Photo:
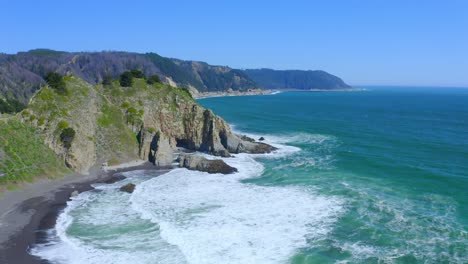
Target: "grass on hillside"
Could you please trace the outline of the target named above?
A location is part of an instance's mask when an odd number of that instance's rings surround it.
[[[36,176],[46,176],[50,178],[58,177],[70,172],[65,166],[63,161],[49,148],[45,145],[38,130],[17,120],[11,119],[10,120],[0,121],[0,176],[0,185],[21,183],[19,182],[32,182]],[[9,189],[13,188],[10,185]]]

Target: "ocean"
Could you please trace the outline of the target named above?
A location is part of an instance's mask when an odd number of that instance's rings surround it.
[[[150,171],[133,171],[124,173],[127,179],[111,184],[95,184],[95,190],[83,193],[73,199],[59,216],[55,228],[48,230],[48,242],[35,245],[30,252],[53,263],[198,263],[407,263],[468,263],[468,89],[459,88],[403,87],[367,87],[365,91],[341,92],[284,92],[275,95],[208,98],[199,100],[200,104],[211,109],[231,124],[234,130],[257,139],[261,137],[278,148],[278,152],[262,155],[239,154],[223,160],[240,171],[229,176],[177,169],[157,177]],[[129,182],[138,184],[133,194],[120,192],[117,188]]]

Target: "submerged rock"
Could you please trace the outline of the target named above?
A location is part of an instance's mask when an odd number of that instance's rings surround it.
[[[119,188],[121,189],[118,190],[129,193],[133,193],[134,190],[136,186],[134,185],[136,184],[130,183],[127,184]]]
[[[180,155],[178,159],[180,167],[184,167],[190,170],[196,170],[211,173],[217,173],[228,174],[233,173],[238,171],[236,168],[232,167],[227,164],[222,160],[209,160],[203,157],[194,155]]]
[[[260,137],[259,140],[260,141],[264,141],[266,139],[264,137]]]

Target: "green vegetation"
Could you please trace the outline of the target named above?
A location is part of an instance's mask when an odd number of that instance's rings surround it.
[[[157,83],[161,83],[160,77],[157,75],[152,75],[148,77],[147,82],[150,85]]]
[[[138,111],[136,108],[132,107],[129,107],[126,112],[126,116],[127,124],[131,124],[133,126],[138,126],[143,123],[142,118],[142,117],[144,113],[143,109]]]
[[[102,114],[98,117],[97,122],[98,120],[98,125],[102,127],[110,127],[111,125],[115,125],[120,123],[123,122],[123,117],[122,113],[117,107],[106,104],[104,104],[101,109]]]
[[[60,121],[58,124],[58,129],[61,130],[68,128],[69,126],[68,122],[64,121]]]
[[[126,101],[122,103],[121,107],[126,109],[127,108],[130,106],[129,102]]]
[[[58,94],[62,95],[66,95],[68,91],[67,90],[65,81],[62,75],[59,74],[54,72],[49,72],[45,77],[45,79],[50,87],[55,90]]]
[[[191,91],[186,90],[188,89],[182,88],[176,88],[177,90],[183,93],[188,96],[188,97],[193,98],[190,92]]]
[[[142,79],[146,78],[144,73],[140,70],[136,69],[132,69],[134,70],[123,72],[120,76],[119,82],[120,86],[125,87],[132,87],[134,83],[134,78],[138,79]]]
[[[64,165],[63,161],[49,148],[45,145],[39,131],[32,127],[13,119],[8,121],[0,122],[0,176],[0,185],[19,183],[25,181],[31,182],[36,177],[41,176],[56,177],[64,174],[69,171]]]
[[[38,120],[38,125],[47,125],[52,122],[54,129],[58,122],[63,121],[71,124],[69,117],[77,110],[82,111],[85,109],[80,109],[85,101],[91,89],[92,88],[83,81],[73,77],[68,77],[64,79],[68,88],[68,96],[62,96],[57,93],[49,86],[42,87],[37,93],[30,104],[28,109],[22,111],[22,116],[24,117],[28,116],[30,112],[34,113],[37,117],[42,117],[43,121]],[[60,129],[66,128],[64,126]]]
[[[131,72],[127,71],[121,74],[119,82],[120,82],[120,86],[125,87],[131,87],[133,84],[133,76]]]
[[[23,110],[26,106],[22,103],[17,100],[13,99],[4,99],[0,98],[0,113],[6,113],[11,114],[19,112]]]
[[[126,108],[122,109],[118,106],[119,104],[106,103],[102,105],[101,110],[102,114],[98,116],[97,121],[99,128],[97,132],[98,146],[102,150],[98,152],[109,154],[113,154],[127,152],[131,152],[136,146],[136,135],[131,131],[127,125],[124,113]]]
[[[58,51],[47,49],[32,49],[34,50],[29,50],[28,53],[35,56],[42,57],[51,57],[67,53],[62,51]]]
[[[149,75],[157,73],[164,82],[164,78],[170,78],[180,87],[194,87],[201,92],[208,91],[224,91],[228,88],[235,90],[246,90],[258,86],[242,71],[238,71],[222,66],[214,66],[199,62],[186,61],[162,57],[155,53],[142,54],[123,52],[64,52],[42,49],[14,54],[1,54],[0,67],[2,73],[2,80],[9,85],[0,86],[0,93],[6,98],[14,98],[25,104],[43,84],[43,79],[49,71],[64,73],[65,69],[68,75],[78,76],[89,83],[99,81],[107,88],[119,87],[119,75],[125,70],[130,70],[134,79],[144,78],[143,72],[148,75],[149,84],[153,84],[156,79],[150,80]],[[131,87],[128,82],[124,87]],[[74,64],[78,67],[69,67]]]
[[[138,69],[134,69],[130,71],[130,72],[134,78],[139,78],[143,79],[145,78],[145,74],[140,70]]]
[[[144,91],[148,89],[148,85],[145,79],[134,79],[134,84],[132,88],[133,88],[139,91]],[[135,94],[130,95],[132,96]],[[128,88],[127,90],[129,90]]]
[[[105,75],[102,82],[103,85],[108,86],[112,84],[112,79],[110,75]]]
[[[45,123],[45,117],[40,117],[38,120],[37,126],[38,125],[39,126],[43,126]]]
[[[63,145],[66,149],[70,149],[71,145],[76,133],[74,129],[69,127],[64,129],[63,129],[60,135],[60,139]]]

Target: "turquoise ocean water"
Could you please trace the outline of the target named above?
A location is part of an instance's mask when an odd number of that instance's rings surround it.
[[[149,171],[126,172],[127,180],[110,185],[96,185],[97,191],[86,192],[71,201],[58,220],[56,228],[49,231],[51,242],[33,247],[34,254],[58,263],[334,263],[468,263],[468,89],[454,88],[369,87],[365,92],[290,92],[261,96],[208,98],[198,101],[229,122],[235,130],[258,138],[262,136],[280,149],[277,153],[266,155],[238,155],[225,161],[239,169],[239,173],[226,176],[177,169],[154,179]],[[118,192],[118,187],[130,181],[138,183],[134,194]]]

